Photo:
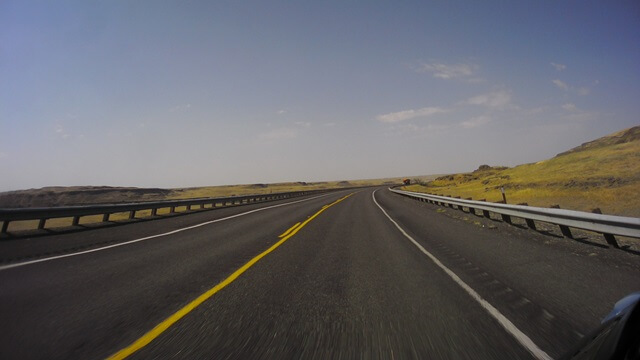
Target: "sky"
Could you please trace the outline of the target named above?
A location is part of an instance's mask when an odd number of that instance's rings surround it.
[[[0,191],[56,186],[100,185],[173,188],[211,185],[382,178],[472,171],[482,164],[511,166],[542,160],[592,139],[640,124],[640,1],[101,1],[54,1],[2,0],[0,8]]]

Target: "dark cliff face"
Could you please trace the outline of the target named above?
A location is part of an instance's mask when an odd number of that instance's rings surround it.
[[[0,193],[0,208],[48,207],[55,206],[81,205],[103,203],[116,203],[146,201],[162,200],[172,193],[172,190],[165,189],[151,188],[146,189],[138,188],[98,187],[90,187],[47,187],[39,189],[34,189],[14,191]]]

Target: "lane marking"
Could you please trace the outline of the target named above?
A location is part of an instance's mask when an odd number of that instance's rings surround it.
[[[279,234],[279,238],[281,238],[287,235],[292,231],[299,225],[300,225],[300,222],[298,222],[283,233],[280,236]]]
[[[537,359],[544,360],[553,360],[550,356],[536,345],[529,337],[520,330],[509,320],[461,279],[451,270],[443,264],[433,255],[422,246],[393,220],[377,201],[375,197],[376,190],[372,194],[372,198],[374,202],[388,219],[395,225],[397,229],[419,249],[423,253],[428,257],[460,286],[475,300],[510,334]]]
[[[274,205],[245,212],[214,220],[167,232],[127,241],[119,243],[82,251],[32,260],[10,264],[0,266],[0,271],[53,260],[70,257],[91,253],[131,244],[156,238],[170,235],[184,231],[196,228],[218,222],[224,221],[262,211],[279,207],[286,206],[315,199],[330,195],[332,194],[323,194],[312,198],[295,201],[282,204]]]
[[[298,231],[323,212],[330,207],[344,200],[353,194],[353,192],[323,207],[317,212],[306,220],[299,226],[269,248],[260,254],[256,256],[221,282],[198,297],[172,315],[167,318],[148,332],[131,344],[107,358],[107,360],[119,360],[127,357],[150,343],[175,323],[215,294],[231,283],[261,259],[272,252],[290,238],[294,236]]]

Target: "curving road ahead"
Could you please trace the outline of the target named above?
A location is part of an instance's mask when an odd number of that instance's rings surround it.
[[[594,327],[620,297],[640,289],[640,263],[636,255],[553,237],[460,213],[405,198],[379,188],[207,211],[159,220],[38,238],[0,242],[0,351],[1,359],[200,358],[231,359],[260,358],[385,358],[502,359],[556,358]]]

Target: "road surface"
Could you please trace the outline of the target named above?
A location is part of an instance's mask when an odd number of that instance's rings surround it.
[[[142,359],[207,359],[358,358],[513,359],[556,358],[599,323],[619,298],[640,288],[640,258],[636,255],[545,235],[461,213],[453,218],[452,210],[398,196],[381,187],[199,212],[165,219],[29,239],[8,240],[0,243],[0,359],[88,359],[119,358]]]

